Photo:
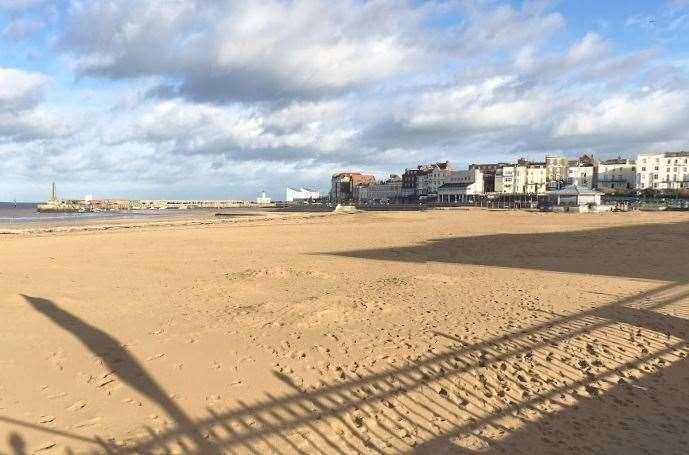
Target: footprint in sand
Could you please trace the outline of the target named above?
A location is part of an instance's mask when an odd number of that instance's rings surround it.
[[[97,425],[100,423],[101,419],[100,417],[93,417],[95,418],[88,419],[77,423],[72,426],[73,429],[77,429],[89,427]]]
[[[83,400],[81,400],[76,402],[69,407],[67,409],[72,412],[79,410],[83,408],[87,405],[87,402]]]
[[[140,407],[144,404],[140,401],[132,398],[127,398],[122,401],[125,403],[131,404],[138,407]]]

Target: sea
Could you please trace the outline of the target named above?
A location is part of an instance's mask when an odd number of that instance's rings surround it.
[[[153,210],[110,212],[74,213],[40,213],[36,211],[37,203],[26,203],[0,202],[0,225],[24,225],[28,224],[33,225],[68,225],[78,223],[103,220],[116,220],[120,219],[124,220],[133,219],[140,220],[168,218],[179,216],[187,216],[191,215],[191,210]]]

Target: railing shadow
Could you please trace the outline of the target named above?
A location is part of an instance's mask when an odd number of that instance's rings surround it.
[[[378,261],[390,261],[406,263],[422,263],[431,262],[554,272],[573,274],[606,276],[683,283],[689,282],[689,267],[682,266],[689,258],[689,222],[616,226],[575,231],[509,234],[495,234],[442,238],[421,242],[416,245],[318,253],[322,255]]]
[[[616,412],[640,422],[640,415],[633,406],[612,406],[614,402],[626,400],[630,392],[640,394],[646,387],[660,403],[677,399],[689,376],[686,357],[689,321],[674,314],[686,314],[689,287],[671,283],[588,311],[567,315],[543,314],[541,320],[532,327],[470,345],[450,334],[435,333],[450,344],[446,350],[432,352],[403,366],[377,371],[341,372],[341,378],[314,390],[305,390],[280,373],[273,373],[294,391],[281,397],[267,395],[265,400],[248,405],[240,402],[236,408],[220,414],[208,409],[208,417],[191,421],[170,399],[143,367],[122,349],[115,338],[72,315],[48,300],[26,297],[31,306],[74,335],[90,350],[106,360],[119,378],[154,401],[176,421],[176,427],[116,446],[94,438],[90,443],[95,453],[314,453],[382,453],[412,451],[423,453],[474,453],[489,450],[526,450],[532,443],[546,452],[558,449],[557,439],[544,441],[545,427],[562,429],[573,420],[583,428]],[[669,419],[646,416],[645,426],[659,432]],[[593,447],[615,448],[587,434],[581,437]],[[15,437],[14,451],[21,454],[22,446]],[[627,442],[640,443],[627,430]],[[683,433],[678,432],[672,442],[681,443]]]
[[[76,338],[103,361],[120,380],[161,407],[176,424],[158,432],[144,427],[146,436],[114,444],[1,416],[0,422],[73,439],[74,445],[98,453],[341,453],[396,453],[410,451],[424,453],[535,452],[542,453],[634,453],[655,447],[668,454],[685,444],[689,427],[684,396],[689,383],[688,347],[689,339],[689,268],[679,266],[689,260],[689,223],[637,225],[584,231],[507,235],[503,234],[441,239],[414,246],[329,253],[343,257],[385,261],[449,263],[651,280],[662,285],[583,312],[561,315],[543,312],[530,328],[507,333],[497,333],[485,341],[469,344],[453,334],[435,333],[448,347],[433,349],[403,365],[386,368],[335,371],[338,378],[315,389],[304,389],[283,373],[273,372],[292,391],[282,396],[268,395],[256,403],[238,405],[222,413],[209,409],[206,418],[191,419],[116,338],[65,310],[50,300],[25,295],[26,303]],[[25,440],[16,432],[7,442],[16,455],[26,452]],[[600,247],[605,241],[617,244],[615,256]]]

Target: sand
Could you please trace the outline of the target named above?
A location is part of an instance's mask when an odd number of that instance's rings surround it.
[[[481,210],[448,210],[417,212],[378,212],[255,219],[232,223],[185,223],[65,232],[28,232],[0,236],[0,453],[460,453],[594,453],[599,454],[686,453],[689,438],[689,213],[618,213],[577,215]]]

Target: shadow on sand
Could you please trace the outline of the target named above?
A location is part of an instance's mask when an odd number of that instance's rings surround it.
[[[435,262],[537,270],[557,272],[678,282],[689,282],[689,267],[678,266],[689,261],[689,222],[675,223],[636,225],[567,232],[556,232],[532,234],[499,234],[435,239],[412,246],[395,247],[327,253],[322,254],[369,260],[411,262]]]
[[[196,446],[203,449],[205,453],[220,453],[214,446],[209,444],[195,430],[195,424],[148,373],[145,369],[123,346],[119,341],[107,333],[62,309],[50,300],[23,295],[24,299],[37,311],[48,318],[57,325],[74,336],[92,353],[101,359],[107,368],[124,383],[151,400],[161,407],[176,424],[187,433]]]
[[[679,270],[673,266],[689,259],[689,224],[649,225],[574,232],[525,235],[497,235],[437,240],[414,247],[333,253],[341,256],[379,260],[436,261],[657,280],[656,287],[580,313],[564,315],[545,313],[530,328],[499,334],[483,342],[468,344],[455,334],[435,333],[449,344],[445,349],[435,350],[405,363],[375,371],[365,367],[315,389],[304,389],[282,374],[273,373],[294,391],[281,396],[266,395],[264,400],[219,413],[209,409],[207,417],[191,421],[144,369],[115,338],[42,298],[24,297],[31,306],[79,339],[86,348],[102,358],[121,380],[162,407],[175,421],[177,426],[126,445],[109,445],[93,439],[95,453],[164,453],[181,448],[184,453],[242,452],[253,453],[396,453],[406,451],[422,453],[600,453],[611,454],[652,453],[683,453],[689,442],[689,404],[685,398],[689,385],[689,306],[688,267]],[[617,242],[620,254],[611,258],[596,252],[598,242]],[[18,455],[25,448],[19,434],[10,443]],[[4,421],[22,425],[16,420],[0,417]],[[581,260],[581,250],[590,252]]]

